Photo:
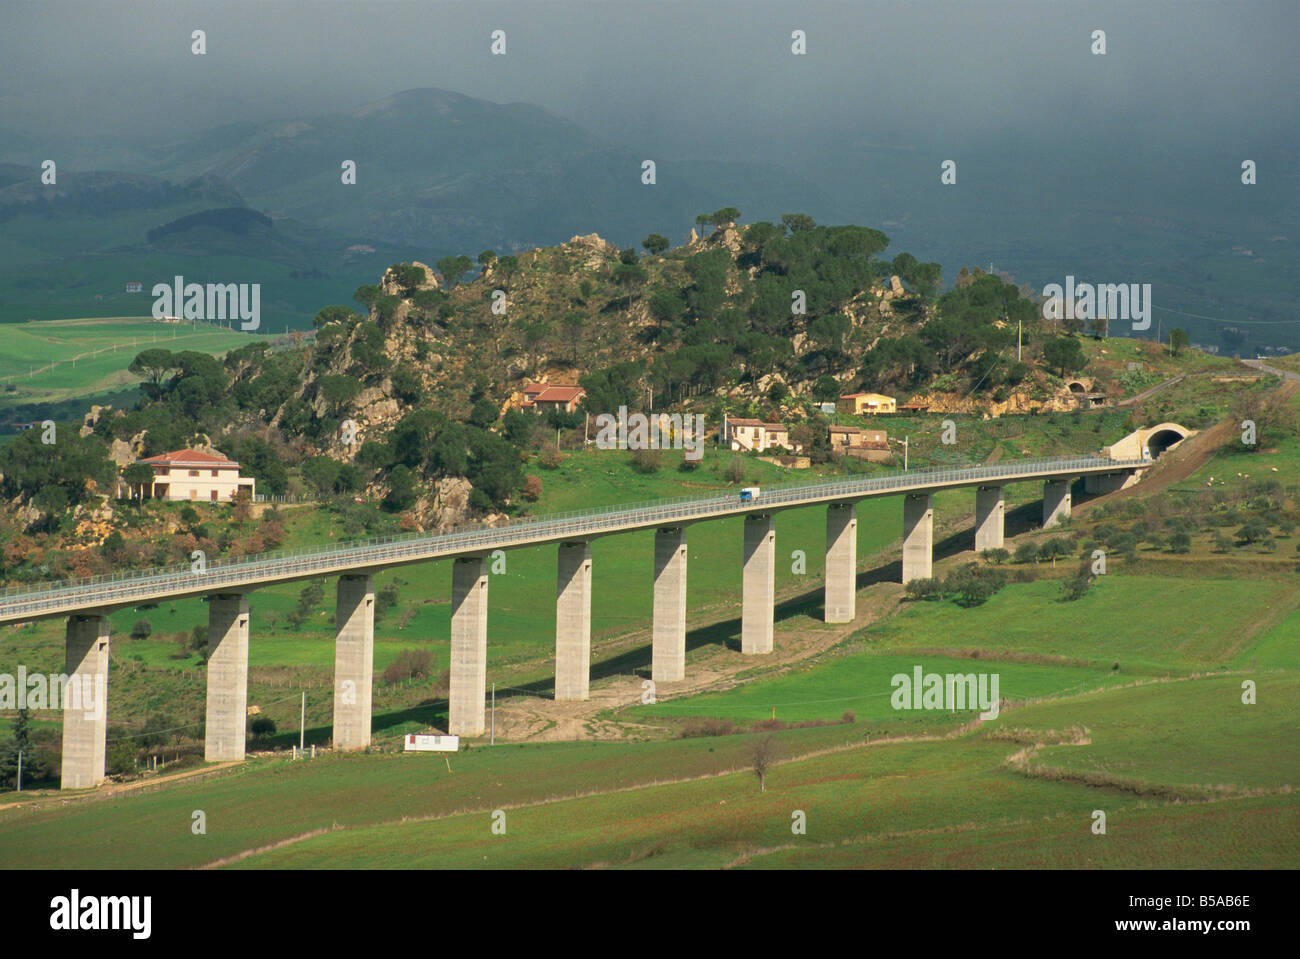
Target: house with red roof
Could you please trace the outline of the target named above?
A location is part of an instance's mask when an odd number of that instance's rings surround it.
[[[547,411],[551,409],[559,409],[566,413],[574,413],[587,394],[584,388],[574,385],[556,385],[536,383],[524,387],[524,399],[521,405],[523,409],[535,409],[541,411]]]
[[[234,500],[241,489],[247,489],[250,500],[255,494],[255,478],[240,476],[240,464],[219,454],[207,453],[192,449],[184,449],[138,460],[154,470],[153,482],[143,490],[143,497],[169,500],[215,502]]]

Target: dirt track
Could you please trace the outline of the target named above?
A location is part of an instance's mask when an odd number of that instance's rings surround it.
[[[659,701],[706,692],[725,690],[740,683],[739,675],[760,668],[765,676],[779,675],[793,666],[832,647],[856,631],[895,612],[903,591],[899,584],[875,583],[859,591],[855,622],[835,625],[811,624],[800,615],[776,624],[773,653],[761,657],[743,656],[718,644],[699,648],[690,657],[686,680],[659,684],[656,691]],[[582,702],[559,702],[539,696],[517,696],[496,705],[496,735],[511,741],[614,740],[657,736],[657,726],[610,722],[597,718],[600,713],[641,702],[643,678],[621,674],[591,683],[590,698]],[[617,651],[650,643],[650,632],[642,631],[619,642]],[[614,650],[607,644],[601,651],[607,658]]]

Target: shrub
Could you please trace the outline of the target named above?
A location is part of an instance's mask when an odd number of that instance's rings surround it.
[[[1013,556],[1014,562],[1021,564],[1036,563],[1040,555],[1038,545],[1032,542],[1023,542],[1016,549]]]
[[[908,582],[905,587],[905,597],[910,600],[927,600],[941,597],[942,585],[938,578],[918,578]]]
[[[842,715],[841,722],[848,724],[856,723],[856,713],[851,710],[846,710]]]
[[[951,572],[943,582],[944,593],[955,595],[958,606],[971,607],[981,605],[999,591],[1006,584],[1006,575],[1002,570],[991,567],[980,567],[972,562]]]
[[[996,565],[1000,565],[1010,559],[1012,554],[1004,548],[999,547],[991,549],[984,550],[982,554],[987,561]]]
[[[1251,544],[1261,541],[1269,537],[1269,526],[1261,519],[1254,517],[1237,530],[1235,534],[1239,541]]]
[[[631,465],[633,470],[639,474],[648,475],[657,472],[661,464],[662,458],[660,450],[634,450],[631,455]]]
[[[1061,602],[1075,601],[1083,597],[1092,585],[1093,579],[1089,564],[1085,562],[1079,568],[1074,576],[1062,583],[1062,591]]]
[[[559,450],[549,446],[542,448],[538,455],[538,462],[541,467],[550,470],[557,469],[562,463],[564,458]]]
[[[152,634],[152,627],[150,622],[146,619],[140,619],[134,624],[130,633],[131,638],[136,639],[145,639]]]
[[[1039,545],[1039,557],[1045,560],[1054,560],[1059,557],[1069,556],[1074,550],[1072,542],[1066,537],[1055,537]]]
[[[684,724],[679,732],[679,738],[696,738],[700,737],[730,735],[738,731],[733,721],[729,719],[708,718],[700,720],[691,720]]]
[[[1170,535],[1168,542],[1169,549],[1176,554],[1185,554],[1190,552],[1191,544],[1191,537],[1187,532],[1179,530]]]
[[[388,683],[395,683],[408,679],[427,678],[433,673],[433,653],[427,650],[405,649],[399,653],[397,657],[384,671],[382,679]]]
[[[399,588],[393,584],[388,584],[377,591],[374,604],[374,616],[377,621],[381,618],[399,601]]]
[[[263,739],[272,735],[277,731],[276,723],[269,717],[259,715],[253,719],[250,725],[250,730],[254,738],[259,739]]]
[[[523,489],[523,495],[525,499],[535,502],[541,496],[543,489],[542,479],[534,474],[528,474],[525,478]]]

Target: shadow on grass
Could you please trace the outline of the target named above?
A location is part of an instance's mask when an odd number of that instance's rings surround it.
[[[594,681],[620,675],[650,678],[652,665],[652,644],[646,643],[591,663],[590,678]],[[372,722],[376,733],[411,721],[446,729],[449,707],[444,698],[402,710],[374,715]],[[741,648],[741,619],[737,617],[689,630],[686,636],[687,652],[710,646],[718,646],[738,653]],[[821,584],[777,603],[774,610],[774,623],[802,617],[824,622],[824,588]],[[1011,536],[1037,529],[1041,526],[1042,502],[1034,501],[1007,512],[1004,519],[1006,535]],[[933,548],[933,560],[938,561],[963,553],[974,552],[974,528],[960,530],[936,542]],[[856,574],[856,590],[879,583],[900,583],[902,578],[902,563],[900,558]],[[554,698],[554,676],[497,691],[497,702],[505,702],[518,696]],[[308,742],[328,741],[329,727],[308,731]]]

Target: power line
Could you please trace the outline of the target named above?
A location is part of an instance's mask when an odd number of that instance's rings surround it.
[[[1180,311],[1152,304],[1152,308],[1175,314],[1235,325],[1281,325],[1296,324],[1296,320],[1272,321],[1242,320],[1231,320]]]

